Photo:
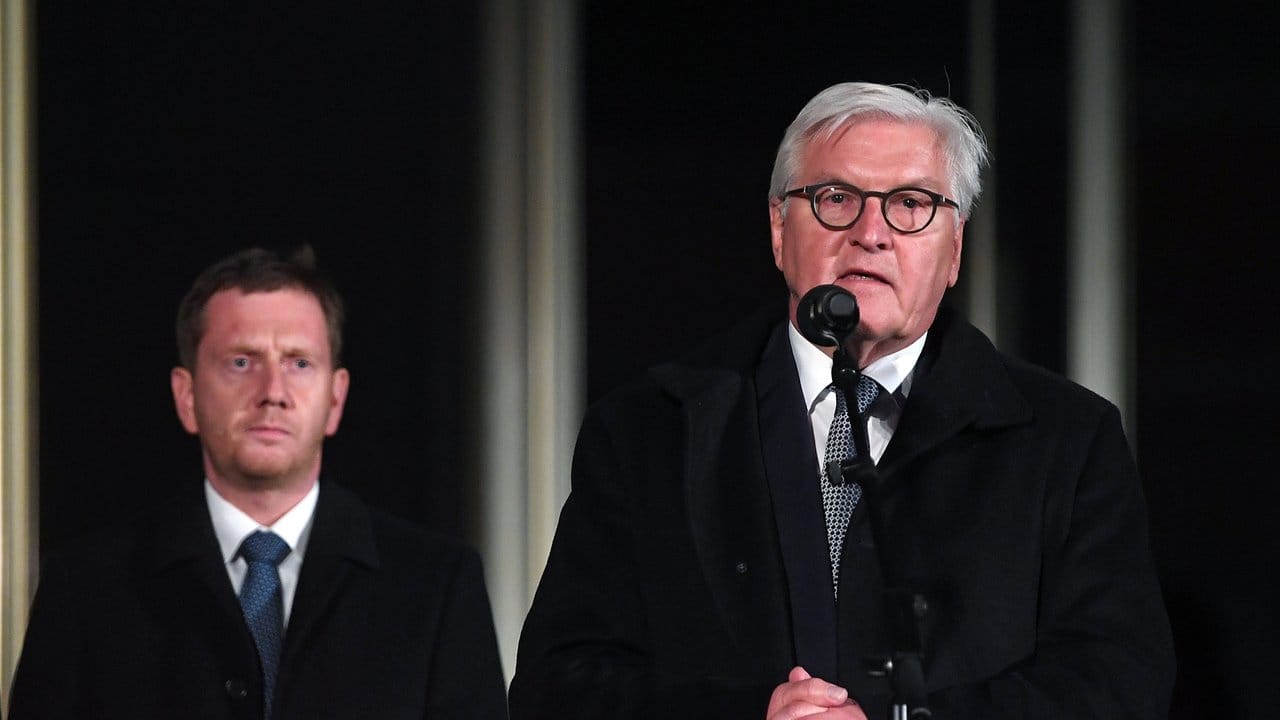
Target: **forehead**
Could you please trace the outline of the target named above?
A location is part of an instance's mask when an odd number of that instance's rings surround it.
[[[934,129],[923,123],[869,117],[846,124],[829,133],[818,133],[805,144],[798,168],[799,179],[804,183],[833,179],[891,184],[928,180],[943,181],[946,176],[946,158],[942,139]]]
[[[292,344],[306,344],[328,349],[327,328],[323,308],[315,296],[305,291],[289,288],[260,292],[244,292],[236,287],[219,291],[211,296],[204,309],[204,331],[200,341],[202,346],[209,344],[229,344],[287,340]]]

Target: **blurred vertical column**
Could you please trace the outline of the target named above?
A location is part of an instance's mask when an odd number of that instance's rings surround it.
[[[570,463],[585,394],[583,347],[583,250],[580,211],[576,3],[569,0],[491,0],[486,7],[482,192],[477,200],[481,216],[482,240],[480,289],[482,417],[478,445],[482,506],[482,550],[507,677],[513,673],[517,637],[544,565],[561,506],[568,492]]]
[[[1068,376],[1119,405],[1131,434],[1132,385],[1130,368],[1133,320],[1132,267],[1125,209],[1129,195],[1126,180],[1126,151],[1123,103],[1125,57],[1122,51],[1125,4],[1107,0],[1077,0],[1072,4],[1070,156],[1068,186]]]
[[[29,602],[35,583],[37,542],[35,436],[36,423],[35,402],[36,391],[34,326],[35,312],[35,252],[33,210],[34,170],[32,135],[32,9],[29,0],[0,0],[0,599],[0,692],[6,699],[24,633]]]
[[[997,168],[995,162],[984,172],[983,193],[967,227],[963,258],[968,274],[966,291],[968,316],[997,346],[1001,346],[998,297],[998,254],[996,224],[998,195]],[[990,148],[995,148],[997,128],[995,0],[971,0],[969,7],[969,23],[970,109],[982,127]]]

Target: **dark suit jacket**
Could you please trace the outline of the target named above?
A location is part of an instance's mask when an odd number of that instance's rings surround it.
[[[186,720],[261,717],[261,681],[256,651],[223,564],[200,485],[193,484],[176,504],[117,533],[50,556],[44,564],[13,689],[11,718],[172,718]],[[472,718],[483,720],[505,717],[505,694],[491,614],[478,556],[459,545],[427,534],[398,519],[366,507],[353,495],[326,481],[322,486],[283,648],[273,715],[277,720],[331,718]]]
[[[842,561],[840,603],[833,602],[813,441],[780,312],[771,321],[758,318],[679,363],[662,366],[593,406],[584,422],[574,460],[573,485],[523,636],[509,700],[512,718],[763,718],[771,691],[796,663],[849,688],[872,718],[887,716],[888,687],[865,672],[864,659],[889,650],[880,602],[881,570],[864,505],[853,517]],[[935,718],[1155,718],[1166,716],[1173,674],[1171,636],[1147,545],[1145,502],[1115,407],[1060,377],[999,354],[980,333],[944,310],[931,330],[899,425],[878,467],[885,482],[886,552],[891,580],[927,594],[935,610],[925,675]]]

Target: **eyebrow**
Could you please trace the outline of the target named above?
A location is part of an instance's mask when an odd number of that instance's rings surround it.
[[[929,188],[942,185],[943,181],[930,177],[918,177],[892,186],[885,189],[893,189],[911,187]],[[805,183],[804,186],[821,185],[843,185],[857,188],[865,191],[867,188],[845,179],[828,176],[828,179],[823,179],[810,183]]]
[[[280,345],[280,355],[287,357],[304,356],[313,357],[320,357],[323,351],[317,346],[308,346],[296,344]],[[245,342],[238,342],[233,344],[227,349],[230,354],[240,354],[257,356],[266,355],[268,351],[264,346]]]

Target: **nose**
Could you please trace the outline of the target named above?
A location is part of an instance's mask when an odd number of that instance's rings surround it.
[[[283,408],[288,407],[289,397],[285,379],[284,369],[281,363],[265,363],[259,405],[275,405]]]
[[[851,228],[846,230],[849,243],[860,245],[867,251],[883,251],[892,249],[894,232],[893,228],[889,226],[884,215],[883,198],[877,197],[866,197],[861,215]]]

